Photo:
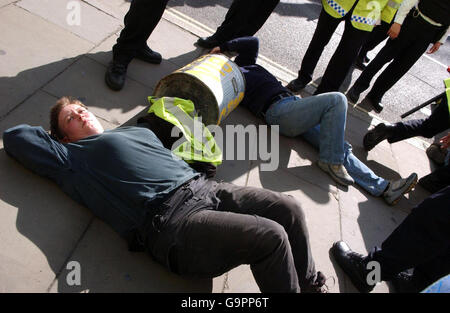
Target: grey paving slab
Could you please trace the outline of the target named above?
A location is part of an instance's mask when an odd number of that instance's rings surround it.
[[[223,120],[220,126],[221,131],[217,133],[213,132],[217,143],[221,148],[223,155],[223,162],[217,169],[217,173],[215,179],[219,181],[231,182],[241,186],[246,186],[249,172],[251,168],[253,159],[257,159],[257,156],[251,158],[254,154],[257,148],[256,138],[248,135],[244,138],[238,138],[236,125],[242,125],[242,129],[249,129],[248,125],[255,125],[255,119],[253,115],[244,108],[238,106],[232,113]],[[247,147],[242,158],[238,155],[237,151],[242,148],[243,144]]]
[[[81,1],[61,0],[43,0],[39,1],[27,0],[22,0],[17,3],[17,5],[38,16],[57,25],[62,28],[67,30],[93,43],[98,44],[110,35],[118,30],[121,24],[119,20],[103,12],[96,8]]]
[[[71,64],[78,55],[86,52],[93,47],[91,43],[76,36],[14,5],[10,5],[0,9],[0,28],[2,32],[0,39],[0,96],[2,103],[0,110],[0,117],[4,115],[19,104]]]
[[[5,6],[12,3],[18,1],[16,0],[0,0],[0,7]]]
[[[66,96],[70,95],[80,99],[87,105],[94,114],[103,119],[118,126],[126,121],[141,111],[147,104],[147,96],[151,94],[150,88],[139,83],[131,79],[128,79],[124,88],[120,93],[112,91],[106,86],[103,79],[106,68],[90,58],[86,57],[83,57],[42,89],[57,97]]]
[[[300,136],[293,138],[284,137],[285,136],[280,135],[279,166],[280,174],[284,173],[288,173],[295,176],[300,179],[335,195],[337,190],[336,184],[329,176],[329,175],[320,170],[317,164],[319,156],[319,151]],[[290,191],[280,185],[278,186],[271,186],[271,188],[276,188],[277,191]],[[266,173],[261,173],[262,175],[261,179],[264,181]]]
[[[346,241],[353,250],[366,255],[374,246],[379,246],[403,220],[407,214],[403,210],[399,209],[399,205],[392,207],[385,204],[381,198],[375,198],[365,193],[358,192],[354,187],[350,187],[348,192],[339,192],[339,198],[341,214],[341,218],[342,240]],[[346,292],[355,292],[356,290],[341,270],[338,265],[335,265],[337,275],[340,283],[344,286]],[[388,286],[384,282],[377,285],[374,292],[389,292]]]
[[[93,6],[106,13],[113,16],[121,21],[123,21],[123,19],[128,10],[130,5],[130,1],[124,0],[84,0],[84,2],[88,3]]]
[[[148,40],[148,45],[153,49],[161,53],[163,58],[181,67],[186,65],[201,55],[207,52],[207,50],[194,46],[194,43],[197,41],[198,37],[186,31],[180,31],[179,27],[170,23],[163,19],[157,26]],[[169,40],[175,44],[167,44]],[[166,35],[169,33],[171,34],[170,38]]]
[[[0,201],[0,270],[1,292],[45,292],[52,282],[82,235],[92,218],[92,214],[85,208],[76,203],[67,196],[53,183],[32,173],[7,155],[3,148],[3,141],[0,140]],[[7,128],[23,123],[34,125],[48,124],[48,110],[54,102],[55,98],[44,93],[39,92],[22,104],[20,108],[15,111],[0,122],[0,128],[1,134]]]
[[[151,88],[149,89],[152,93],[154,88],[160,79],[178,69],[180,67],[165,59],[163,59],[162,63],[157,65],[144,62],[140,60],[134,59],[129,65],[127,71],[127,76]],[[113,34],[92,51],[93,52],[87,56],[106,66],[112,59],[112,48],[116,41],[119,35]]]
[[[70,275],[71,269],[64,268],[56,283],[52,287],[51,292],[88,292],[92,293],[101,292],[149,292],[153,293],[184,292],[192,293],[199,292],[212,292],[212,279],[199,279],[185,278],[169,272],[166,268],[155,262],[145,253],[129,252],[125,241],[107,225],[96,218],[67,262],[74,261],[79,263],[81,271],[81,285],[69,285],[66,278]]]
[[[436,167],[428,158],[423,150],[415,147],[405,141],[395,143],[391,144],[391,147],[393,154],[399,165],[399,171],[404,178],[414,172],[418,174],[419,179],[432,172]],[[409,212],[411,208],[417,205],[430,195],[430,193],[417,184],[415,189],[406,196],[402,200],[398,205],[405,209]]]
[[[443,80],[448,78],[447,68],[429,59],[427,56],[434,56],[432,55],[428,55],[425,53],[414,65],[409,71],[408,73],[422,80],[430,85],[435,88],[437,92],[436,95],[439,94],[439,91],[444,89],[444,85]],[[447,55],[447,64],[450,60],[449,54]],[[430,94],[430,98],[431,98],[433,94]]]

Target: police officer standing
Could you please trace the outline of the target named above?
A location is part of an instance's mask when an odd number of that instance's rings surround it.
[[[333,91],[338,91],[359,52],[360,48],[379,19],[381,14],[390,15],[395,16],[395,10],[396,2],[385,0],[322,0],[323,7],[319,17],[318,23],[315,32],[304,57],[297,78],[288,84],[287,88],[294,92],[298,92],[306,86],[312,79],[313,72],[322,53],[340,22],[345,20],[345,31],[336,50],[331,59],[323,76],[322,80],[315,93],[316,94]]]
[[[394,22],[389,31],[389,35],[390,39],[383,48],[369,64],[349,91],[347,95],[350,101],[357,103],[361,93],[367,89],[370,85],[371,80],[382,67],[387,63],[392,60],[390,64],[380,75],[377,79],[371,90],[360,105],[366,108],[372,108],[379,114],[383,108],[381,101],[383,96],[415,63],[426,50],[430,44],[434,44],[427,53],[432,53],[436,52],[447,37],[447,32],[450,21],[450,0],[404,0],[401,5],[398,11]],[[416,8],[412,7],[417,4]]]

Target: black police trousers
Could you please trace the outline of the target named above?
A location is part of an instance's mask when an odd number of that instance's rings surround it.
[[[313,73],[316,66],[325,47],[329,42],[334,32],[343,19],[345,22],[345,29],[339,44],[330,60],[320,83],[315,93],[315,95],[327,92],[338,91],[345,79],[363,44],[370,32],[357,29],[351,23],[350,19],[353,9],[347,13],[345,17],[339,18],[335,18],[330,15],[322,8],[318,21],[316,29],[301,64],[301,67],[298,73],[298,78],[305,84],[309,83],[312,79]]]
[[[165,10],[168,0],[132,0],[129,10],[125,16],[124,21],[124,28],[121,32],[116,44],[113,47],[113,60],[127,65],[135,56],[138,50],[146,46],[149,37],[159,22]]]
[[[389,39],[386,44],[379,52],[374,59],[370,62],[354,84],[354,88],[359,92],[362,92],[369,88],[371,80],[384,65],[392,60],[392,62],[387,66],[376,80],[373,86],[367,96],[372,100],[380,102],[385,93],[401,79],[415,63],[426,50],[430,43],[434,43],[438,41],[439,34],[442,34],[442,27],[434,26],[427,22],[421,17],[416,15],[410,11],[403,24],[399,36],[395,39]]]

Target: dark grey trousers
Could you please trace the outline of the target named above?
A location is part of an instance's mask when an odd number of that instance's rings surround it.
[[[195,181],[188,187],[194,196],[176,210],[158,234],[156,242],[151,250],[154,258],[177,274],[205,278],[214,278],[242,264],[250,264],[252,272],[261,292],[292,292],[307,291],[315,281],[316,272],[310,249],[308,234],[303,211],[293,197],[261,188],[241,187],[227,183],[219,183],[201,178]]]

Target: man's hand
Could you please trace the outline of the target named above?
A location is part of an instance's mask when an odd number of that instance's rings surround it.
[[[440,139],[439,143],[441,144],[441,148],[444,149],[446,149],[450,147],[450,133],[448,133],[448,134]]]
[[[427,54],[431,54],[434,53],[439,50],[439,49],[442,44],[441,42],[437,42],[429,49],[431,50],[427,51]]]
[[[219,46],[217,46],[213,48],[210,52],[210,54],[216,54],[221,53],[221,50]]]
[[[393,23],[387,33],[391,40],[397,38],[400,32],[401,28],[401,24],[395,23]]]

